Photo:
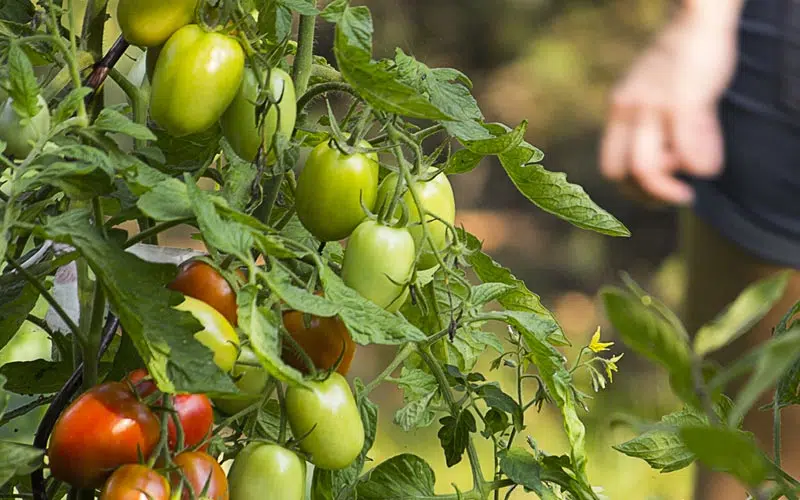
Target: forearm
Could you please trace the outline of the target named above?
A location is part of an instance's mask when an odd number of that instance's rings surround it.
[[[744,6],[745,0],[682,0],[683,15],[697,22],[707,25],[709,29],[735,30],[737,26]]]

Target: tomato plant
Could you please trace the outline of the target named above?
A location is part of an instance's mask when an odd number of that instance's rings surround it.
[[[171,474],[173,490],[177,490],[180,484],[184,485],[182,499],[187,500],[194,498],[206,498],[210,500],[229,500],[229,490],[228,481],[224,471],[216,459],[203,452],[184,452],[174,457],[174,465],[179,469]]]
[[[202,301],[187,296],[182,303],[174,308],[190,313],[201,323],[203,329],[193,334],[195,338],[213,351],[215,363],[222,369],[227,372],[232,369],[238,356],[239,339],[237,333],[228,321],[214,308]]]
[[[171,490],[166,478],[162,476],[152,469],[143,465],[133,464],[128,464],[122,466],[113,472],[103,487],[100,496],[100,500],[140,500],[144,497],[148,500],[169,500]]]
[[[304,500],[306,488],[306,463],[293,452],[277,445],[261,443],[252,443],[242,450],[237,456],[230,470],[228,477],[230,485],[230,496],[232,500],[253,500],[261,498],[277,498],[285,500]]]
[[[288,420],[293,434],[301,439],[300,448],[311,456],[310,461],[322,469],[342,469],[350,465],[362,450],[365,439],[364,427],[354,398],[346,379],[335,371],[324,381],[310,383],[309,388],[291,387],[286,392],[286,408]]]
[[[299,219],[310,232],[321,241],[335,241],[348,237],[365,218],[364,208],[370,210],[374,209],[377,196],[379,169],[378,158],[375,153],[358,153],[346,154],[339,149],[345,146],[336,144],[332,139],[320,143],[311,151],[297,180],[296,208]],[[358,145],[362,148],[370,148],[369,142],[363,141]]]
[[[309,317],[307,325],[303,313],[297,311],[285,311],[283,315],[283,323],[294,341],[308,356],[318,370],[328,370],[334,367],[338,361],[336,371],[344,375],[348,373],[356,348],[344,323],[337,317],[330,318],[314,316]],[[281,358],[288,364],[298,370],[307,372],[308,368],[300,355],[288,343],[284,343]]]
[[[63,412],[55,423],[47,452],[49,459],[51,473],[58,479],[79,487],[100,487],[108,476],[117,466],[137,462],[140,455],[147,456],[153,451],[158,440],[159,432],[158,420],[148,407],[139,401],[124,383],[112,382],[95,387],[84,393]]]
[[[170,289],[180,292],[187,296],[197,299],[211,306],[226,318],[232,325],[236,326],[238,322],[237,311],[236,294],[232,286],[220,273],[207,263],[199,260],[193,260],[182,264],[175,279],[168,285]]]
[[[349,238],[342,267],[342,277],[345,283],[376,304],[392,312],[397,311],[405,301],[408,295],[408,287],[415,260],[415,247],[412,235],[406,228],[398,228],[386,226],[372,220],[368,220],[360,224]]]
[[[120,0],[117,9],[117,19],[123,38],[132,44],[147,47],[161,46],[175,32],[193,20],[198,0],[174,0],[167,2],[156,0]]]
[[[231,373],[235,381],[238,390],[243,394],[239,397],[218,397],[213,400],[214,404],[219,410],[230,415],[236,414],[261,399],[268,382],[268,374],[260,364],[257,357],[249,347],[242,346],[238,360]]]
[[[259,79],[253,68],[247,68],[240,88],[235,98],[220,119],[223,134],[237,154],[247,160],[255,160],[259,148],[263,141],[265,153],[270,150],[276,131],[289,139],[294,129],[297,111],[294,85],[289,74],[279,68],[270,68],[268,76],[267,94],[265,98],[259,99]],[[256,105],[267,106],[267,111],[260,122],[256,121],[257,116]],[[270,157],[274,158],[274,153],[270,151]]]
[[[0,109],[0,139],[6,142],[6,152],[18,158],[23,159],[32,151],[33,145],[48,134],[50,126],[50,113],[46,102],[43,97],[37,96],[38,111],[32,115],[21,115],[12,97],[5,100]]]
[[[151,115],[154,121],[174,136],[183,136],[204,131],[216,123],[235,97],[243,78],[244,70],[244,52],[236,40],[223,34],[206,32],[197,25],[188,25],[181,28],[170,37],[159,53],[153,75],[151,97]]]

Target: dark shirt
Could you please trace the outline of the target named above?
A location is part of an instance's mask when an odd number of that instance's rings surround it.
[[[696,214],[740,246],[764,260],[800,269],[800,0],[747,0],[739,28],[739,60],[733,82],[722,100],[719,110],[725,142],[725,169],[719,178],[694,182],[697,194],[695,209]]]

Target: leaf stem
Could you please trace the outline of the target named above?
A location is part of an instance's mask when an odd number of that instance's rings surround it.
[[[301,15],[298,30],[298,45],[292,75],[297,95],[301,95],[305,94],[311,74],[315,33],[316,15]],[[312,5],[316,6],[316,1],[312,1]]]
[[[344,82],[326,82],[313,85],[298,99],[297,104],[298,113],[306,107],[317,97],[328,92],[345,92],[357,97],[359,97],[355,90],[348,84]]]
[[[385,380],[414,352],[415,348],[414,344],[410,343],[407,343],[399,350],[391,363],[376,377],[365,387],[363,394],[367,395]]]
[[[124,248],[128,248],[152,237],[173,227],[190,222],[195,219],[191,217],[183,218],[165,222],[152,226],[128,239],[123,246]]]

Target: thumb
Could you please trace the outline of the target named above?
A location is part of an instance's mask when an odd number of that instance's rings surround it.
[[[713,177],[722,172],[724,152],[722,132],[715,106],[687,106],[675,110],[672,117],[671,137],[675,154],[679,160],[678,164],[685,173],[700,177]]]

